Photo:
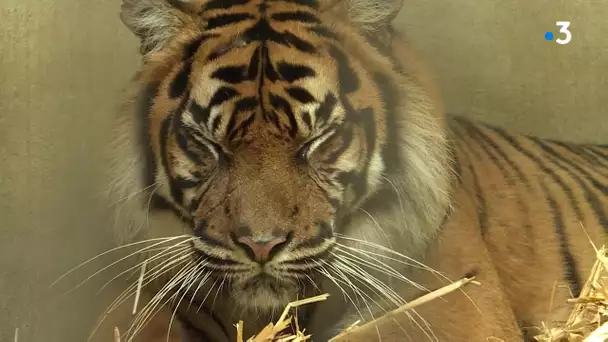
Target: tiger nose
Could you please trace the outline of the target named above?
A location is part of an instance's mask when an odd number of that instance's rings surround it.
[[[267,238],[253,238],[250,236],[241,236],[236,239],[237,244],[247,252],[252,259],[258,262],[266,262],[287,242],[287,236],[279,236],[281,237],[274,236]]]

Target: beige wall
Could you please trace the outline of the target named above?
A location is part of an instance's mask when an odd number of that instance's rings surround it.
[[[604,17],[608,10],[608,2],[601,0],[546,0],[440,1],[406,0],[404,8],[397,19],[399,28],[405,33],[435,70],[449,110],[532,134],[588,142],[608,142],[608,22]],[[555,21],[571,21],[572,41],[566,45],[546,41],[543,34],[548,31],[558,32]]]
[[[94,316],[95,292],[101,283],[94,283],[60,301],[50,302],[53,293],[68,289],[82,279],[85,273],[69,279],[57,289],[49,290],[48,285],[58,276],[75,264],[106,249],[110,244],[104,232],[104,207],[99,199],[101,170],[99,149],[121,87],[126,83],[137,63],[135,40],[118,21],[119,0],[2,0],[0,6],[0,236],[0,341],[10,341],[16,326],[20,328],[20,341],[71,342],[82,341]],[[449,109],[533,133],[589,141],[608,141],[606,110],[608,103],[606,96],[608,60],[607,20],[608,2],[590,0],[572,1],[439,1],[407,0],[399,24],[435,69]],[[557,19],[572,20],[573,41],[566,47],[544,41],[543,34]],[[98,265],[85,268],[87,274],[93,273]]]

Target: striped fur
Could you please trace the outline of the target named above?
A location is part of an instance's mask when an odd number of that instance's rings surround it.
[[[443,118],[441,106],[400,38],[386,24],[402,4],[369,0],[124,0],[122,19],[140,37],[144,64],[134,80],[127,103],[118,120],[113,145],[110,197],[117,206],[116,234],[119,242],[189,234],[192,263],[200,264],[171,291],[199,305],[169,305],[182,322],[188,340],[234,341],[233,323],[245,318],[248,334],[258,330],[289,301],[321,291],[334,294],[327,302],[300,311],[302,324],[321,342],[357,318],[369,319],[449,280],[474,273],[483,286],[447,296],[449,307],[440,301],[379,330],[383,341],[401,341],[405,332],[414,340],[482,340],[493,337],[510,340],[522,339],[521,323],[539,326],[543,320],[562,319],[567,308],[561,304],[547,314],[553,281],[564,283],[576,295],[594,257],[582,226],[597,244],[604,242],[608,221],[608,147],[555,142],[518,135],[456,117]],[[243,234],[262,239],[272,235],[284,235],[286,240],[266,265],[256,263],[235,237]],[[148,287],[153,295],[174,278],[177,271],[166,274]],[[557,299],[564,303],[569,292],[557,291]]]

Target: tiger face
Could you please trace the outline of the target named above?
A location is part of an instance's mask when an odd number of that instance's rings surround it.
[[[335,232],[344,230],[347,217],[377,190],[386,167],[384,160],[390,151],[389,137],[391,130],[386,118],[391,102],[380,90],[392,69],[390,62],[376,51],[347,18],[329,10],[335,2],[307,0],[280,1],[252,0],[183,2],[155,0],[127,1],[123,8],[123,21],[142,38],[144,63],[137,82],[142,89],[152,84],[153,92],[138,123],[151,179],[143,187],[154,187],[154,193],[170,205],[184,222],[195,257],[216,277],[225,279],[233,297],[241,300],[244,306],[270,309],[285,305],[303,291],[304,283],[313,281],[314,271],[329,263]],[[183,227],[166,226],[163,235],[177,234]]]

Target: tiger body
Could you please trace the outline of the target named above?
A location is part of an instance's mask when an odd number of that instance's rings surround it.
[[[325,341],[358,319],[370,319],[449,282],[472,274],[479,283],[426,304],[378,329],[369,339],[386,341],[419,340],[484,341],[491,337],[513,342],[537,333],[526,328],[565,319],[569,309],[565,299],[578,293],[595,258],[590,241],[602,246],[608,226],[608,147],[567,144],[508,133],[485,125],[443,115],[441,102],[403,41],[386,24],[399,8],[399,2],[308,0],[207,0],[203,1],[125,0],[122,19],[142,40],[143,64],[133,83],[130,99],[118,122],[114,146],[111,196],[122,198],[138,192],[147,195],[119,206],[117,231],[120,241],[188,235],[178,252],[187,265],[163,273],[147,286],[151,294],[176,294],[168,309],[181,324],[183,341],[235,341],[234,324],[243,318],[248,337],[277,317],[289,301],[320,293],[331,293],[329,300],[300,309],[300,322],[316,341]],[[168,253],[153,263],[172,263]]]

